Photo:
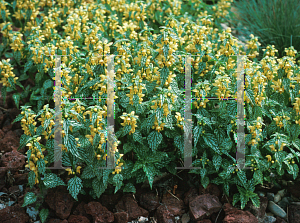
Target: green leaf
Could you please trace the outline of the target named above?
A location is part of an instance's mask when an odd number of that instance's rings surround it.
[[[155,174],[155,169],[153,165],[148,164],[144,164],[143,167],[143,169],[148,179],[151,190],[152,190],[152,187]]]
[[[81,190],[83,186],[82,184],[82,180],[78,177],[76,176],[72,178],[68,181],[68,188],[67,188],[69,191],[72,197],[77,201],[78,201],[77,196]]]
[[[83,91],[84,90],[90,87],[95,85],[96,84],[101,82],[101,77],[98,77],[88,82],[82,87],[80,89],[77,93],[78,94],[82,93]]]
[[[123,147],[124,153],[125,154],[131,151],[132,151],[133,147],[132,144],[128,143],[125,143]]]
[[[297,137],[293,142],[292,140],[292,145],[300,151],[300,141]]]
[[[35,80],[36,83],[38,83],[42,80],[43,74],[39,71],[40,72],[36,73]]]
[[[13,5],[13,10],[15,11],[16,6],[17,2],[17,0],[14,0]]]
[[[123,128],[123,132],[122,136],[124,136],[128,134],[129,134],[129,133],[131,130],[132,126],[131,125],[127,125]]]
[[[78,153],[77,145],[77,141],[76,141],[74,136],[73,135],[69,135],[64,138],[65,144],[69,152],[70,150],[71,154],[80,159],[82,159],[82,158],[79,152]]]
[[[44,178],[43,182],[46,187],[49,188],[53,188],[58,186],[61,185],[65,186],[65,184],[60,177],[59,178],[56,174],[52,173],[47,173]]]
[[[247,181],[247,178],[245,172],[243,170],[239,170],[237,173],[239,179],[242,184],[242,185],[246,185]]]
[[[29,68],[30,70],[33,65],[33,60],[29,59],[31,60],[27,61],[24,67],[24,72],[23,70],[24,74],[25,74],[27,70],[28,72]]]
[[[152,150],[153,151],[157,149],[159,144],[162,142],[163,137],[161,133],[156,131],[152,131],[147,138],[148,140],[149,145]]]
[[[204,140],[207,145],[215,151],[219,153],[218,145],[216,137],[212,134],[210,133],[206,133],[203,137]]]
[[[97,179],[99,178],[94,178],[92,183],[92,187],[98,199],[99,197],[100,199],[101,193],[102,195],[105,191],[107,187],[105,187],[105,186],[102,181],[102,180]]]
[[[40,219],[42,223],[45,223],[49,214],[49,210],[47,209],[42,209],[39,213]]]
[[[7,103],[6,102],[6,93],[7,87],[3,86],[1,89],[1,95],[3,99],[3,104]]]
[[[178,134],[177,132],[173,130],[174,131],[166,129],[164,132],[165,135],[169,138],[174,138],[179,135]]]
[[[8,82],[10,83],[11,87],[9,87],[15,89],[15,87],[14,78],[10,76],[8,78]],[[8,90],[8,92],[9,92],[9,91]]]
[[[194,143],[194,147],[196,147],[198,141],[202,130],[202,126],[197,126],[199,125],[195,126],[193,131]]]
[[[136,162],[135,161],[134,167],[132,169],[131,173],[132,173],[142,168],[143,166],[143,162],[139,160]]]
[[[20,94],[18,93],[14,93],[16,94],[12,94],[14,95],[12,96],[17,107],[19,110],[19,108]]]
[[[37,161],[38,171],[40,174],[44,174],[45,172],[45,161],[42,159],[40,159]]]
[[[230,124],[228,125],[227,126],[227,134],[229,138],[230,136],[230,132],[232,129],[232,125]]]
[[[116,186],[114,194],[115,193],[122,187],[123,181],[122,183],[123,179],[123,176],[120,174],[115,174],[114,178],[113,176],[113,181]]]
[[[31,192],[27,192],[24,198],[24,202],[22,206],[23,207],[27,206],[28,205],[32,204],[36,202],[37,198],[35,194],[36,193]]]
[[[223,184],[223,189],[226,195],[229,196],[229,192],[230,188],[229,184],[227,182]]]
[[[258,195],[256,194],[255,196],[251,197],[250,198],[254,206],[258,208],[260,207],[260,203]]]
[[[165,59],[166,58],[168,57],[169,46],[166,44],[163,45],[163,51]]]
[[[299,168],[297,164],[292,164],[293,168],[293,175],[294,181],[297,177],[299,172]]]
[[[249,197],[247,195],[243,194],[242,193],[240,199],[241,197],[241,209],[244,209],[246,205],[249,200]]]
[[[255,105],[254,93],[253,92],[251,89],[246,89],[246,91],[245,92],[247,97],[249,98],[252,105]]]
[[[89,165],[90,166],[86,166],[83,171],[81,175],[81,178],[84,179],[91,179],[95,177],[97,175],[95,175],[93,166]]]
[[[103,169],[102,176],[103,183],[106,187],[108,183],[109,174],[110,175],[112,171],[109,169]]]
[[[174,139],[174,144],[180,151],[183,156],[184,152],[184,138],[181,134],[180,136],[176,136]]]
[[[24,116],[25,115],[19,114],[14,120],[12,123],[13,124],[17,122],[21,121]]]
[[[5,23],[6,21],[6,14],[5,10],[1,10],[1,16],[4,21]]]
[[[127,183],[124,188],[123,191],[124,192],[129,192],[136,193],[136,189],[134,185],[131,183]]]
[[[31,189],[35,184],[35,179],[36,175],[35,175],[34,171],[30,171],[28,174],[28,183],[30,186]]]
[[[261,184],[263,184],[263,174],[260,170],[256,170],[254,173],[253,178],[258,182]]]
[[[167,67],[163,67],[160,72],[160,78],[161,82],[160,87],[163,87],[169,75],[169,69]]]
[[[38,126],[40,127],[37,127],[36,131],[36,135],[41,135],[44,131],[44,130],[43,126]]]
[[[133,134],[133,139],[138,142],[142,144],[143,144],[143,139],[141,134],[139,130],[136,130]]]
[[[18,62],[22,61],[21,60],[21,52],[19,51],[15,51],[14,53],[14,57],[17,61]]]
[[[241,194],[237,193],[233,195],[233,199],[232,203],[233,207],[240,199],[240,195]]]
[[[222,157],[220,155],[216,154],[213,156],[213,160],[212,160],[215,167],[218,172],[220,167],[220,166],[222,162]]]
[[[291,125],[289,131],[290,129],[290,133],[293,141],[294,139],[295,141],[296,137],[297,139],[300,133],[300,128],[298,124],[293,124]]]
[[[226,135],[225,131],[222,129],[215,129],[214,131],[217,141],[219,145],[222,145],[225,139]]]
[[[204,178],[206,176],[207,172],[208,171],[204,168],[203,168],[201,169],[200,170],[200,174],[201,178]]]
[[[43,87],[45,89],[47,89],[53,87],[53,83],[54,85],[53,80],[48,79],[44,82]]]
[[[151,127],[152,127],[155,120],[155,113],[152,114],[145,120],[147,124],[147,131],[149,132]]]
[[[209,183],[210,182],[208,177],[206,176],[203,178],[201,178],[201,182],[202,186],[206,189]]]

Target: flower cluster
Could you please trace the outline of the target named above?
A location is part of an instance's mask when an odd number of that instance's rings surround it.
[[[32,136],[33,136],[29,128],[32,126],[34,127],[34,131],[35,133],[37,128],[35,127],[37,123],[34,119],[35,119],[36,115],[30,108],[26,109],[21,112],[21,115],[23,115],[23,119],[22,117],[21,122],[22,131],[23,130],[25,135]]]
[[[251,126],[247,127],[250,129],[250,133],[252,134],[252,140],[247,144],[254,146],[255,144],[259,144],[257,143],[262,140],[262,121],[261,117],[258,117],[256,121],[256,125]]]
[[[139,104],[141,104],[143,100],[143,96],[144,96],[146,95],[142,93],[142,90],[146,88],[141,85],[139,87],[135,85],[133,85],[126,88],[130,89],[130,93],[129,94],[125,94],[129,97],[129,104],[133,105],[134,103],[133,99],[134,95],[137,95],[139,99]]]
[[[0,85],[2,82],[3,86],[12,87],[12,83],[16,83],[16,80],[19,78],[14,76],[16,75],[13,72],[13,68],[9,62],[11,60],[9,59],[5,60],[0,61],[0,78],[1,76]]]
[[[104,124],[103,117],[105,118],[107,115],[107,111],[99,109],[96,107],[94,107],[94,108],[84,112],[83,115],[85,115],[89,114],[89,119],[91,123],[93,124],[89,126],[91,129],[91,135],[87,135],[85,136],[89,139],[90,143],[93,143],[93,138],[94,138],[96,134],[100,133],[103,129]],[[104,136],[102,133],[100,144],[102,145],[104,142]],[[92,121],[93,121],[93,114],[97,114],[96,119],[94,124]],[[84,119],[86,120],[86,116]]]
[[[54,138],[54,134],[51,135],[52,129],[52,128],[55,124],[53,119],[53,115],[54,111],[51,109],[49,109],[49,105],[44,105],[42,115],[41,113],[41,118],[38,118],[39,121],[41,121],[41,126],[46,130],[41,134],[44,135],[44,136],[47,141],[48,138]],[[46,123],[45,124],[45,120],[51,120]],[[50,134],[50,137],[49,136]]]
[[[282,116],[277,116],[274,118],[273,119],[275,122],[276,120],[276,125],[281,128],[285,125],[284,124],[283,121],[287,121],[290,120],[290,117],[284,115]]]
[[[137,123],[138,116],[136,114],[135,116],[135,111],[133,111],[129,114],[125,113],[122,113],[124,114],[120,117],[123,121],[124,122],[120,124],[125,127],[125,126],[130,125],[131,127],[131,131],[130,129],[129,135],[135,132],[135,128],[137,127],[136,123]]]
[[[262,44],[258,42],[258,38],[256,36],[255,38],[253,34],[250,34],[250,38],[251,38],[248,42],[247,40],[246,47],[248,50],[247,49],[247,54],[251,56],[248,57],[252,59],[259,55],[259,46]]]
[[[227,90],[228,86],[228,83],[230,83],[230,78],[228,78],[226,74],[224,76],[220,76],[215,79],[215,83],[213,83],[213,87],[214,86],[218,87],[217,92],[215,93],[218,97],[219,98],[226,98],[230,97],[230,92],[231,91]]]
[[[15,33],[13,34],[9,33],[9,36],[11,43],[10,45],[12,50],[15,51],[22,51],[22,50],[24,46],[22,39],[23,34],[21,33]]]
[[[38,184],[39,182],[38,164],[38,162],[40,166],[41,164],[39,163],[43,162],[46,164],[49,162],[46,160],[44,160],[44,156],[42,152],[46,151],[44,150],[46,149],[37,149],[39,148],[33,145],[35,144],[39,144],[39,142],[41,139],[41,137],[39,137],[34,140],[26,145],[27,147],[28,145],[29,149],[26,153],[28,156],[29,164],[27,160],[26,163],[28,163],[24,166],[30,168],[30,170],[34,172],[36,176],[35,179],[35,184]]]
[[[9,18],[10,13],[6,6],[9,4],[3,0],[1,0],[0,3],[0,11],[1,11],[0,15],[0,19],[3,19],[5,22],[6,18]],[[5,18],[3,18],[3,15],[5,15]]]
[[[182,130],[183,128],[184,117],[181,117],[181,113],[177,112],[176,113],[175,117],[177,120],[177,126],[181,128]]]

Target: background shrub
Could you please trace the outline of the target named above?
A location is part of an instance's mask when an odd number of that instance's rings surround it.
[[[299,0],[240,0],[233,2],[233,6],[237,9],[238,16],[231,20],[237,26],[237,29],[249,37],[248,33],[251,33],[258,37],[264,49],[269,44],[275,46],[281,58],[284,54],[284,49],[293,45],[298,52],[300,49],[300,4]]]

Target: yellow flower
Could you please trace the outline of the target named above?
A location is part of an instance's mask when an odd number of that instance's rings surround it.
[[[76,168],[76,172],[79,173],[80,173],[80,169],[83,167],[79,166]]]
[[[272,159],[273,158],[269,155],[265,156],[268,158],[268,161],[269,163]]]
[[[72,174],[72,170],[69,168],[66,169],[66,170],[68,173],[68,175],[71,175]]]
[[[275,151],[275,146],[273,145],[269,145],[269,146],[271,149],[271,151]]]

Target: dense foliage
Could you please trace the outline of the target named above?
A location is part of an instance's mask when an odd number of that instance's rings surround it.
[[[300,139],[299,103],[300,90],[299,67],[296,60],[297,52],[293,47],[287,48],[285,57],[275,58],[276,48],[268,46],[261,61],[253,61],[258,54],[260,44],[255,36],[251,35],[245,53],[230,29],[221,30],[219,24],[228,13],[231,1],[221,0],[215,5],[207,5],[199,1],[106,1],[56,1],[20,1],[2,2],[1,13],[2,19],[1,27],[2,41],[0,52],[8,60],[2,60],[0,68],[2,95],[15,90],[17,85],[25,90],[20,93],[12,95],[18,106],[20,99],[30,95],[31,102],[21,107],[22,111],[14,122],[20,121],[24,132],[20,142],[20,148],[27,146],[27,166],[30,170],[28,182],[30,187],[37,185],[42,189],[65,185],[74,199],[88,190],[91,197],[98,198],[113,184],[115,191],[135,192],[135,184],[148,180],[151,187],[154,177],[166,171],[175,174],[184,153],[184,100],[185,54],[197,55],[192,57],[192,75],[193,107],[193,166],[203,167],[189,172],[199,175],[200,182],[205,187],[211,182],[223,186],[224,192],[229,196],[231,186],[236,186],[239,192],[234,195],[234,205],[240,201],[242,209],[250,198],[256,206],[260,204],[254,186],[275,180],[270,177],[271,173],[277,174],[277,179],[288,173],[295,180],[299,173]],[[245,61],[246,166],[253,166],[253,170],[237,168],[233,171],[230,167],[236,165],[236,126],[237,106],[236,101],[219,101],[199,100],[203,97],[236,97],[237,74],[236,70],[237,54],[250,54]],[[54,164],[54,123],[53,82],[55,75],[55,53],[69,55],[61,57],[62,97],[85,98],[89,97],[102,98],[95,100],[62,100],[62,106],[62,160],[70,179],[62,178],[46,168]],[[115,170],[97,168],[106,166],[107,116],[107,53],[121,56],[115,56],[115,135],[117,139],[114,150],[116,161]],[[36,194],[27,193],[24,206],[36,202]],[[35,88],[24,88],[22,83],[29,78],[35,80]],[[47,211],[43,209],[41,219],[46,219]],[[46,141],[45,145],[41,142],[43,137]]]

